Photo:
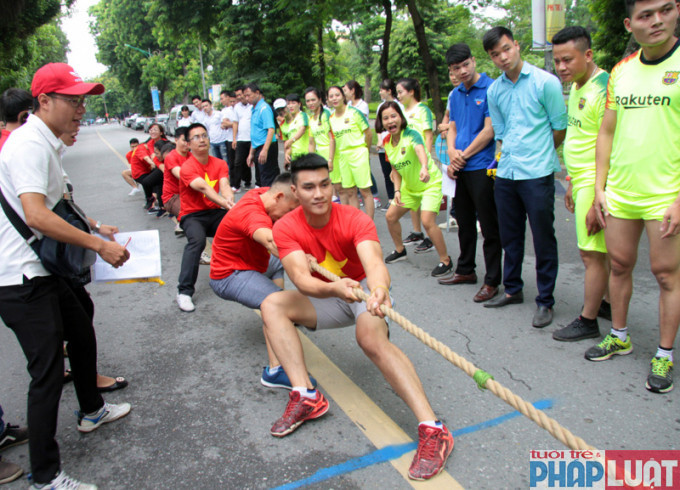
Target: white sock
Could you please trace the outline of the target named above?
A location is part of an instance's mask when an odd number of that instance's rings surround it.
[[[430,421],[424,421],[419,423],[419,426],[423,425],[434,428],[441,429],[442,429],[443,425],[440,421],[436,420],[432,420]]]
[[[278,373],[281,369],[281,365],[274,367],[273,368],[269,366],[267,367],[267,371],[269,375],[274,375]]]
[[[655,357],[662,358],[669,358],[670,361],[673,362],[673,349],[668,350],[660,347],[658,347],[657,352]]]
[[[611,334],[615,336],[620,340],[623,342],[625,342],[627,338],[627,327],[622,328],[624,329],[617,329],[619,330],[612,328],[611,330]]]
[[[317,392],[314,388],[314,390],[310,390],[309,391],[307,387],[293,387],[292,390],[295,391],[299,392],[301,396],[306,397],[304,398],[315,399],[317,396]]]

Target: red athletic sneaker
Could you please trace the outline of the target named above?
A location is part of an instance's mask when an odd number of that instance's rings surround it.
[[[282,437],[291,433],[295,430],[303,423],[308,420],[319,418],[327,412],[329,408],[329,403],[318,390],[316,399],[304,398],[298,391],[291,391],[289,395],[289,401],[282,417],[277,420],[270,430],[271,434],[277,437]]]
[[[442,429],[435,428],[423,425],[419,425],[419,442],[417,450],[409,470],[409,478],[416,480],[426,480],[433,477],[443,470],[447,460],[453,449],[454,445],[454,441],[453,437],[446,427],[442,425]]]

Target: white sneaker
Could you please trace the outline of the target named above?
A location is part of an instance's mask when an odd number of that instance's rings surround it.
[[[382,205],[382,204],[379,198],[375,197],[373,198],[374,202],[374,205],[375,209],[380,209]]]
[[[128,196],[133,196],[141,192],[142,191],[138,188],[140,187],[135,187],[129,192]]]
[[[131,407],[130,403],[112,404],[106,403],[96,412],[92,414],[86,414],[76,411],[78,418],[77,430],[81,432],[88,433],[93,431],[103,424],[115,421],[129,414]],[[53,487],[57,489],[61,487]],[[63,487],[67,489],[71,487]]]
[[[448,225],[450,229],[457,229],[458,225],[456,219],[452,217],[448,217]],[[445,222],[438,225],[441,229],[446,229],[447,227],[447,222]]]
[[[61,470],[52,481],[47,484],[39,484],[33,483],[29,488],[29,490],[35,490],[39,489],[50,490],[97,490],[97,486],[89,484],[83,483],[67,475]]]
[[[177,294],[176,300],[178,305],[181,310],[187,312],[191,312],[195,310],[195,307],[192,300],[191,296],[183,294]]]
[[[175,226],[174,232],[176,237],[180,237],[185,236],[185,232],[184,231],[181,227],[179,222],[177,222]]]
[[[212,257],[205,252],[202,252],[201,255],[199,263],[201,265],[210,265],[211,258]]]

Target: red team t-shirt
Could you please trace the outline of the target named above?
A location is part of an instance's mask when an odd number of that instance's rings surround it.
[[[149,156],[146,145],[140,144],[135,149],[132,153],[130,161],[131,167],[132,177],[136,180],[144,175],[148,174],[151,170],[150,166],[144,159],[144,157]]]
[[[228,277],[236,270],[251,270],[263,273],[267,271],[270,255],[266,248],[252,239],[255,231],[262,228],[271,229],[273,223],[266,211],[260,196],[270,188],[264,187],[248,191],[227,214],[220,224],[213,240],[210,273],[210,279],[219,280]]]
[[[300,250],[315,257],[319,264],[341,277],[348,277],[357,281],[363,280],[366,275],[356,250],[356,246],[363,241],[368,240],[379,242],[377,231],[374,223],[366,214],[351,206],[333,203],[329,223],[322,228],[313,228],[307,223],[302,207],[295,209],[276,222],[273,229],[273,235],[281,260],[292,252]],[[314,274],[318,278],[329,281],[321,276]]]
[[[0,136],[0,149],[1,149],[7,139],[11,133],[11,132],[5,129],[2,129]]]
[[[228,178],[228,167],[226,162],[220,159],[210,156],[207,164],[203,165],[192,155],[181,165],[179,186],[180,202],[181,209],[180,214],[180,220],[187,215],[196,212],[211,209],[219,209],[220,206],[206,198],[204,194],[194,190],[190,187],[190,183],[197,178],[203,179],[219,194],[219,181],[223,178]]]
[[[131,163],[133,152],[133,150],[129,150],[126,155],[126,160],[127,158],[128,163]],[[136,150],[136,147],[135,148]]]
[[[171,172],[174,167],[179,167],[188,159],[191,154],[189,151],[186,156],[182,156],[179,152],[173,150],[167,154],[164,160],[164,175],[162,200],[165,204],[174,195],[179,194],[179,181]]]

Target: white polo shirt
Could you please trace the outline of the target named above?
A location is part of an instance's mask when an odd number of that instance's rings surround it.
[[[250,128],[250,122],[252,114],[252,104],[243,104],[239,102],[234,106],[234,110],[236,117],[233,121],[238,122],[237,141],[242,141],[251,142]]]
[[[222,119],[229,119],[232,123],[236,121],[236,115],[233,105],[228,107],[224,107],[221,111]],[[230,127],[226,130],[227,136],[226,140],[230,142],[233,141],[233,126],[228,126]]]
[[[60,155],[64,145],[38,116],[30,115],[26,123],[14,131],[0,151],[0,188],[8,202],[21,218],[26,220],[19,196],[25,193],[38,193],[44,195],[46,208],[52,209],[63,196],[65,190],[64,175]],[[42,265],[34,252],[12,225],[0,208],[0,282],[0,286],[22,285],[24,276],[30,279],[36,276],[46,276],[50,274]],[[36,230],[32,230],[39,239],[43,236]]]

